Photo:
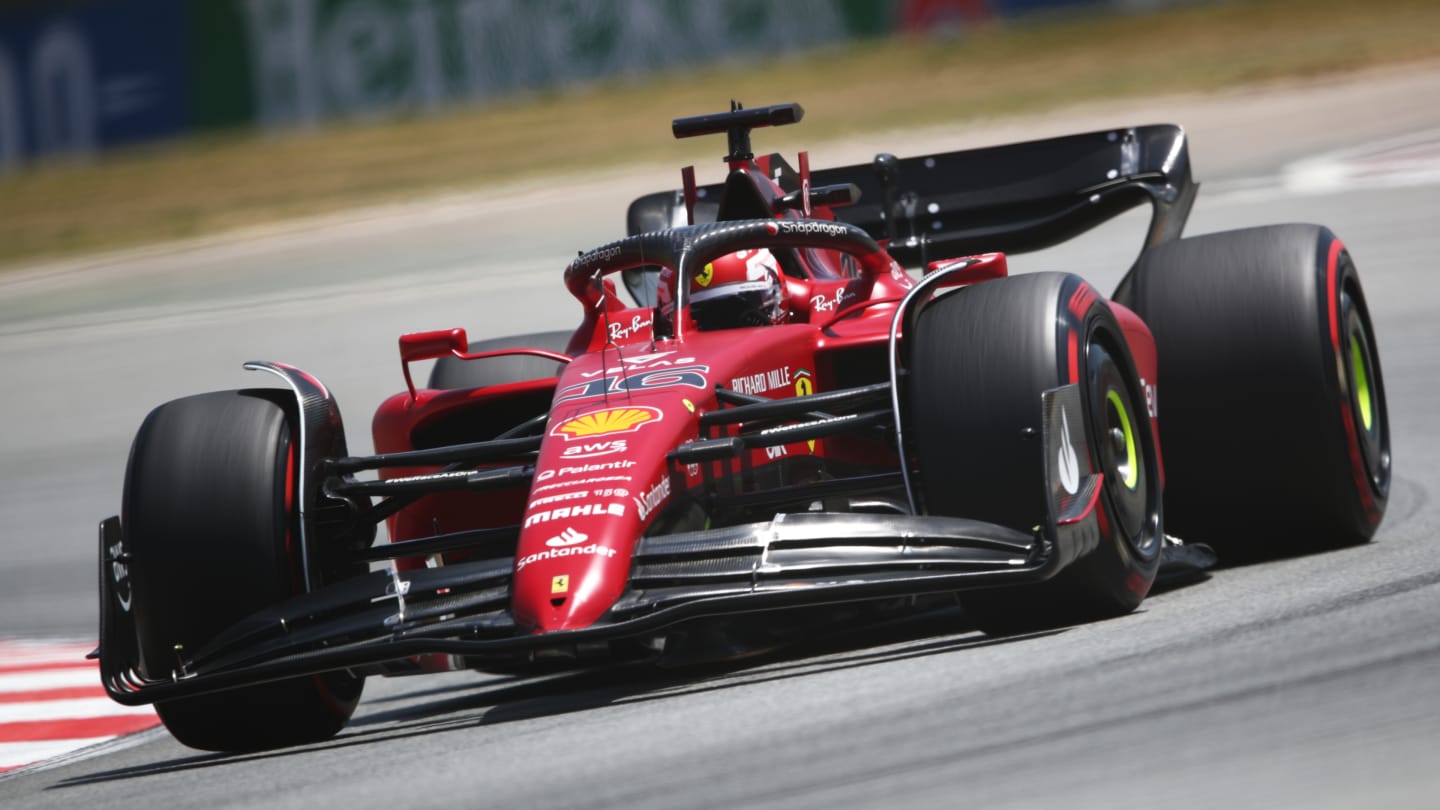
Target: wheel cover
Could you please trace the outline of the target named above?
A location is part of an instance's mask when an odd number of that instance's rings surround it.
[[[1368,325],[1368,319],[1348,289],[1341,293],[1341,308],[1348,347],[1340,367],[1348,379],[1343,381],[1349,398],[1363,466],[1372,487],[1382,492],[1388,484],[1389,458],[1389,439],[1383,387],[1376,356]]]
[[[1138,412],[1124,372],[1104,340],[1092,335],[1087,352],[1087,398],[1090,404],[1090,430],[1095,439],[1095,461],[1104,477],[1104,489],[1112,516],[1131,547],[1146,556],[1154,552],[1156,544],[1150,489],[1149,453],[1142,444],[1144,440],[1132,415]]]
[[[1357,409],[1363,429],[1368,433],[1373,431],[1374,413],[1373,393],[1370,388],[1365,352],[1359,335],[1352,333],[1350,338],[1351,360],[1351,373],[1354,384]]]
[[[1118,391],[1112,389],[1107,391],[1106,398],[1109,407],[1106,412],[1108,433],[1122,441],[1125,461],[1117,464],[1117,470],[1121,475],[1122,483],[1130,490],[1135,490],[1139,482],[1139,471],[1137,463],[1137,452],[1134,430],[1125,404]]]

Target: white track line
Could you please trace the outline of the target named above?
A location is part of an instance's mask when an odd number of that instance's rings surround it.
[[[1285,167],[1280,176],[1281,184],[1290,191],[1301,194],[1326,193],[1361,188],[1395,188],[1440,183],[1440,129],[1428,129],[1360,144],[1297,161]],[[1386,159],[1386,154],[1401,152]]]
[[[0,724],[8,723],[95,718],[154,713],[149,705],[129,706],[119,704],[107,697],[96,697],[38,701],[8,704],[0,703]]]
[[[38,763],[86,747],[107,741],[110,737],[95,737],[97,738],[44,741],[0,743],[0,768],[11,768]]]
[[[0,695],[7,693],[28,692],[40,690],[92,686],[98,689],[102,686],[96,667],[70,667],[61,669],[31,671],[0,674]]]

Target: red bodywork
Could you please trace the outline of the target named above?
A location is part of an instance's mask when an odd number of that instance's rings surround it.
[[[682,465],[669,461],[666,454],[688,442],[725,435],[719,429],[701,430],[699,416],[720,408],[714,387],[777,399],[888,379],[885,363],[895,309],[916,282],[882,249],[854,258],[849,275],[836,271],[847,263],[828,251],[809,251],[803,259],[804,277],[785,277],[788,324],[704,332],[682,325],[673,338],[654,338],[655,308],[622,306],[612,284],[568,280],[584,316],[568,347],[573,358],[557,377],[464,390],[411,390],[394,395],[380,406],[372,423],[376,452],[389,453],[454,442],[488,440],[511,424],[498,415],[550,409],[529,492],[433,493],[388,519],[392,542],[470,529],[520,525],[511,598],[511,615],[532,634],[582,628],[595,624],[626,590],[636,541],[660,525],[666,510],[708,480],[743,489],[757,487],[757,475],[770,465],[783,465],[785,483],[804,483],[808,468],[800,459],[894,470],[899,459],[885,443],[858,437],[836,437],[750,450],[739,459]],[[1134,313],[1112,304],[1144,382],[1154,430],[1156,359],[1151,333]],[[464,353],[463,331],[450,330],[402,338],[405,360]],[[1006,275],[1004,255],[990,254],[970,263],[951,283],[977,283]],[[732,161],[730,168],[782,195],[763,161]],[[435,469],[385,469],[381,476],[394,479]],[[402,570],[446,561],[400,559]],[[808,212],[809,219],[835,219],[828,207]],[[930,272],[956,264],[949,260],[931,263]],[[692,181],[687,177],[687,203],[693,207]],[[776,219],[797,218],[797,211],[786,211]]]

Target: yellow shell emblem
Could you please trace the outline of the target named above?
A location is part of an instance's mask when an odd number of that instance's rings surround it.
[[[561,436],[567,439],[586,438],[616,433],[633,432],[646,423],[660,420],[662,416],[660,410],[650,407],[618,407],[588,413],[560,423],[550,433],[554,436]]]

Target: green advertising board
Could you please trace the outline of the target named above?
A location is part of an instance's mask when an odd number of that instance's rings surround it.
[[[609,77],[635,76],[702,62],[751,59],[884,32],[892,19],[891,3],[860,0],[733,0],[729,2],[693,2],[686,0],[197,0],[190,5],[195,123],[207,127],[254,121],[266,126],[302,125],[332,118],[368,117],[406,111],[427,111],[458,103],[480,104],[519,93]]]

